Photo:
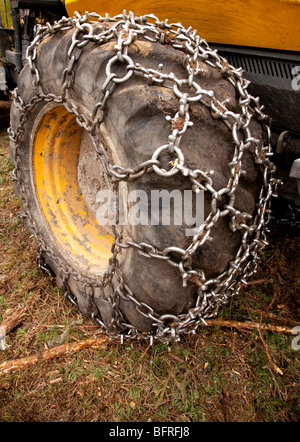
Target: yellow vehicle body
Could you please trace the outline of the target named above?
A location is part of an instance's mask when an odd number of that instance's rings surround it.
[[[161,20],[168,18],[170,23],[175,22],[180,22],[186,27],[192,26],[204,38],[209,42],[218,44],[235,45],[281,50],[300,51],[300,0],[146,0],[104,0],[100,1],[94,0],[65,0],[65,4],[68,14],[72,16],[76,10],[81,13],[88,11],[97,13],[101,15],[108,13],[113,16],[123,12],[124,8],[127,12],[132,11],[137,15],[154,14]]]

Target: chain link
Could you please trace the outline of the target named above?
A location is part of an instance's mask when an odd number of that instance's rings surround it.
[[[52,259],[63,279],[63,288],[66,297],[77,305],[76,297],[68,289],[68,280],[70,276],[87,287],[93,303],[93,289],[110,286],[113,290],[105,297],[110,303],[113,313],[109,324],[105,325],[95,304],[92,316],[98,325],[104,328],[110,336],[150,339],[151,344],[154,338],[167,342],[179,339],[182,334],[195,333],[199,325],[206,324],[206,319],[216,315],[221,307],[240,291],[242,285],[256,270],[260,252],[266,245],[265,226],[269,218],[271,196],[276,193],[277,180],[273,178],[274,166],[269,159],[271,155],[269,121],[257,99],[251,96],[247,90],[248,82],[242,77],[242,71],[231,66],[190,28],[186,29],[179,24],[170,24],[166,21],[160,21],[153,15],[139,16],[124,13],[112,18],[107,15],[103,17],[95,13],[82,15],[76,13],[74,18],[63,17],[60,21],[39,27],[37,34],[27,51],[27,58],[36,94],[27,105],[14,90],[14,105],[22,111],[17,132],[9,129],[10,139],[16,144],[16,167],[12,175],[20,191],[24,211],[23,216],[37,240],[39,255],[38,262],[41,268],[47,270],[44,258],[45,254]],[[211,210],[186,249],[171,245],[160,251],[148,242],[136,243],[130,238],[123,238],[122,226],[115,226],[115,240],[112,246],[112,255],[102,281],[87,279],[58,258],[44,242],[31,215],[22,189],[23,183],[20,174],[19,148],[29,112],[41,101],[59,103],[76,116],[76,122],[89,133],[112,187],[117,190],[119,182],[135,180],[145,174],[155,174],[167,178],[179,174],[189,178],[192,190],[197,193],[202,190],[211,194]],[[132,168],[110,164],[105,151],[97,135],[97,129],[104,120],[109,99],[119,85],[125,83],[134,76],[143,77],[147,85],[156,84],[170,88],[178,101],[178,109],[174,117],[166,116],[171,128],[171,133],[166,143],[156,148],[150,159]],[[187,312],[178,315],[168,314],[160,315],[148,304],[139,300],[125,283],[121,274],[118,257],[121,252],[129,247],[134,248],[143,257],[165,261],[179,271],[184,287],[189,281],[199,287],[194,307],[189,308]],[[198,102],[207,108],[214,119],[220,119],[231,133],[234,147],[233,158],[229,164],[230,176],[225,187],[218,190],[214,187],[213,172],[188,167],[180,145],[182,137],[192,126],[189,110],[190,104]],[[80,58],[85,46],[90,42],[99,45],[115,41],[114,54],[105,66],[106,78],[101,88],[102,98],[95,104],[91,120],[79,111],[78,107],[70,100],[69,93],[75,79],[74,67]],[[193,268],[193,254],[212,237],[211,231],[222,217],[229,216],[231,231],[241,231],[242,241],[234,260],[229,263],[227,270],[214,279],[207,280],[203,271]],[[69,62],[63,73],[61,95],[47,94],[43,92],[37,65],[37,49],[41,42],[51,35],[65,32],[73,30],[72,38],[68,53]],[[134,62],[128,54],[128,48],[137,39],[169,45],[187,54],[183,64],[186,70],[186,78],[178,78],[172,73],[166,73],[162,63],[154,70]],[[263,170],[263,182],[255,215],[241,212],[235,208],[235,194],[241,175],[245,173],[242,169],[242,154],[252,146],[254,160]],[[197,82],[197,76],[202,74],[201,62],[218,70],[237,91],[239,114],[227,109],[227,101],[220,102],[213,91],[203,89]],[[155,331],[151,333],[141,333],[126,321],[119,307],[120,300],[131,301],[142,316],[152,321]],[[263,126],[266,136],[263,144],[252,136],[249,125],[253,117],[257,118]],[[161,166],[160,155],[165,151],[172,155],[171,168],[167,171]],[[123,65],[123,75],[117,75],[113,70],[116,63]],[[224,196],[228,197],[228,203],[221,209],[218,204]]]

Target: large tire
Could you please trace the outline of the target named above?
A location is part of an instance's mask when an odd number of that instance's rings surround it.
[[[22,201],[24,223],[37,239],[40,265],[56,278],[57,284],[79,307],[82,313],[93,316],[112,337],[121,333],[169,340],[194,330],[209,317],[215,315],[254,270],[259,250],[265,243],[263,228],[273,187],[271,176],[273,167],[268,158],[270,151],[266,134],[266,118],[262,113],[257,100],[250,96],[240,72],[233,69],[193,33],[180,27],[148,22],[131,15],[116,23],[97,17],[100,22],[90,21],[90,15],[63,20],[55,25],[42,27],[29,50],[29,62],[21,73],[11,110],[10,153],[15,166],[14,177],[16,191]],[[204,222],[195,237],[186,237],[186,225],[127,225],[106,230],[96,222],[97,204],[95,196],[99,190],[105,188],[117,191],[119,182],[126,182],[128,192],[141,189],[150,197],[151,190],[188,190],[204,190]]]

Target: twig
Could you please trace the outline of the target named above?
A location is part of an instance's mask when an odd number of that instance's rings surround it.
[[[108,336],[103,336],[98,338],[91,338],[86,340],[82,340],[74,343],[69,343],[61,345],[60,346],[45,350],[35,355],[30,356],[15,360],[11,360],[3,362],[0,366],[0,374],[8,373],[12,371],[24,369],[29,366],[33,365],[40,362],[44,362],[65,355],[70,356],[83,349],[88,348],[94,346],[105,348],[110,339]]]
[[[185,361],[181,358],[171,352],[168,352],[168,354],[170,357],[178,362],[182,363],[186,365],[186,361]]]
[[[278,373],[282,376],[283,376],[283,372],[282,371],[275,363],[272,359],[270,354],[269,351],[268,347],[264,339],[263,338],[262,334],[260,329],[258,329],[259,335],[262,342],[264,346],[268,360],[272,368]],[[277,384],[276,382],[276,386],[279,388]]]
[[[140,357],[140,359],[143,359],[149,350],[151,346],[151,344],[149,344]]]
[[[253,285],[258,285],[269,281],[265,278],[264,278],[262,279],[261,279],[249,281],[245,284],[246,286]]]
[[[25,318],[27,313],[30,306],[27,305],[26,307],[18,307],[5,317],[0,325],[4,329],[6,334],[7,334],[23,321]]]
[[[281,326],[270,324],[257,323],[248,321],[243,322],[232,320],[224,320],[221,318],[211,319],[206,321],[208,326],[214,326],[214,325],[226,327],[233,327],[239,329],[249,329],[266,330],[281,333],[293,334],[293,328],[288,327],[284,326]]]

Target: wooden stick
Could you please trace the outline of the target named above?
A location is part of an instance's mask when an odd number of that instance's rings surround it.
[[[268,347],[264,339],[263,338],[262,334],[260,329],[258,329],[258,330],[260,337],[261,340],[264,346],[268,360],[272,368],[278,373],[279,373],[282,377],[284,373],[283,372],[275,363],[272,359],[268,349]],[[280,392],[277,382],[276,385],[279,391]]]
[[[102,348],[106,348],[107,344],[110,339],[108,336],[102,336],[98,338],[92,338],[71,343],[64,344],[50,349],[45,350],[38,354],[26,357],[20,359],[5,361],[0,364],[0,374],[8,373],[16,370],[20,370],[33,365],[39,362],[44,362],[52,359],[57,358],[63,355],[70,356],[79,351],[83,349],[95,346]]]
[[[26,315],[28,311],[28,307],[18,307],[5,317],[0,325],[5,331],[6,335],[7,334],[24,320]]]
[[[233,327],[239,329],[250,329],[267,330],[276,332],[281,333],[293,334],[293,329],[289,327],[284,326],[280,326],[269,324],[258,323],[247,321],[242,322],[233,320],[225,320],[221,318],[211,319],[206,321],[208,326],[214,326],[214,325],[226,327]]]

